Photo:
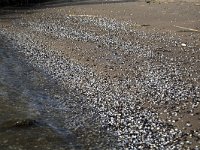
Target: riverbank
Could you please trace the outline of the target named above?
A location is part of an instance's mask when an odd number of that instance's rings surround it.
[[[104,149],[116,147],[124,147],[141,149],[150,148],[156,148],[171,149],[175,147],[180,149],[197,147],[199,144],[199,96],[200,89],[199,84],[200,80],[199,73],[199,32],[181,28],[182,27],[198,30],[199,24],[199,10],[195,3],[154,3],[149,5],[144,2],[128,2],[126,3],[81,5],[29,10],[1,17],[1,35],[7,36],[7,42],[23,55],[27,62],[40,70],[56,82],[61,88],[66,89],[72,93],[72,98],[66,97],[59,98],[58,103],[51,110],[52,114],[58,111],[58,117],[62,114],[60,122],[65,127],[77,135],[83,145]],[[101,140],[106,138],[106,142]]]

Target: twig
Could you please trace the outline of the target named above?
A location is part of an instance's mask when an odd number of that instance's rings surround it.
[[[175,26],[175,27],[186,30],[194,32],[200,32],[200,31],[195,29],[184,27],[179,26]]]

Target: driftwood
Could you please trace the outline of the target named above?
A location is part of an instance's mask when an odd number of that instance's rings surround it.
[[[196,32],[200,32],[200,30],[198,30],[190,28],[179,26],[174,26],[176,27],[187,31]]]

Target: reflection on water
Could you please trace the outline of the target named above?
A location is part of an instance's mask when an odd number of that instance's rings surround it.
[[[50,113],[48,113],[48,108],[50,109],[53,105],[51,96],[48,94],[48,90],[45,90],[45,88],[52,88],[53,86],[51,82],[47,82],[47,79],[41,74],[30,66],[26,65],[24,61],[19,59],[16,54],[4,48],[0,48],[0,150],[17,149],[43,149],[41,150],[50,149],[81,149],[80,144],[78,144],[75,136],[65,128],[66,129],[62,129],[54,116]]]

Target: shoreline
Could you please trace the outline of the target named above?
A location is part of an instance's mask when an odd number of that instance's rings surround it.
[[[139,29],[132,29],[132,22],[121,21],[120,17],[116,19],[110,19],[110,14],[105,14],[109,17],[94,15],[94,13],[99,13],[99,10],[91,14],[91,10],[84,10],[82,6],[73,6],[68,10],[64,7],[52,9],[49,16],[49,9],[27,15],[21,15],[20,18],[13,21],[8,21],[7,26],[1,26],[7,30],[2,31],[25,56],[35,67],[46,69],[46,73],[48,74],[61,85],[84,95],[84,101],[86,106],[81,109],[78,116],[79,120],[83,119],[83,122],[78,122],[86,126],[93,121],[85,122],[84,117],[79,115],[84,112],[84,109],[93,108],[84,114],[87,117],[96,116],[102,127],[106,128],[107,132],[116,136],[120,147],[154,148],[159,147],[171,148],[176,147],[182,148],[198,146],[198,139],[195,143],[195,134],[190,140],[189,136],[192,129],[197,136],[199,132],[198,126],[199,96],[199,77],[195,71],[199,65],[198,60],[199,50],[198,39],[190,43],[185,44],[183,40],[172,34],[156,32],[151,28],[149,33],[143,27]],[[127,4],[106,4],[104,8],[112,6],[117,8]],[[158,143],[152,143],[148,144],[148,139],[159,141]],[[183,62],[187,62],[193,64],[193,68],[184,64]],[[90,15],[80,16],[81,10],[83,14],[90,14]],[[76,103],[75,109],[78,109],[80,104]],[[68,110],[68,105],[64,103],[64,108]],[[194,39],[199,36],[194,32]],[[165,142],[171,143],[166,147]],[[78,125],[71,128],[80,128]],[[169,138],[163,138],[163,134]],[[187,55],[192,57],[193,59],[188,58]],[[192,144],[188,146],[188,141]],[[66,121],[71,120],[68,117]],[[186,135],[186,141],[183,140]],[[182,46],[183,42],[186,46]],[[191,119],[189,123],[187,119]],[[138,139],[138,143],[134,144]]]

